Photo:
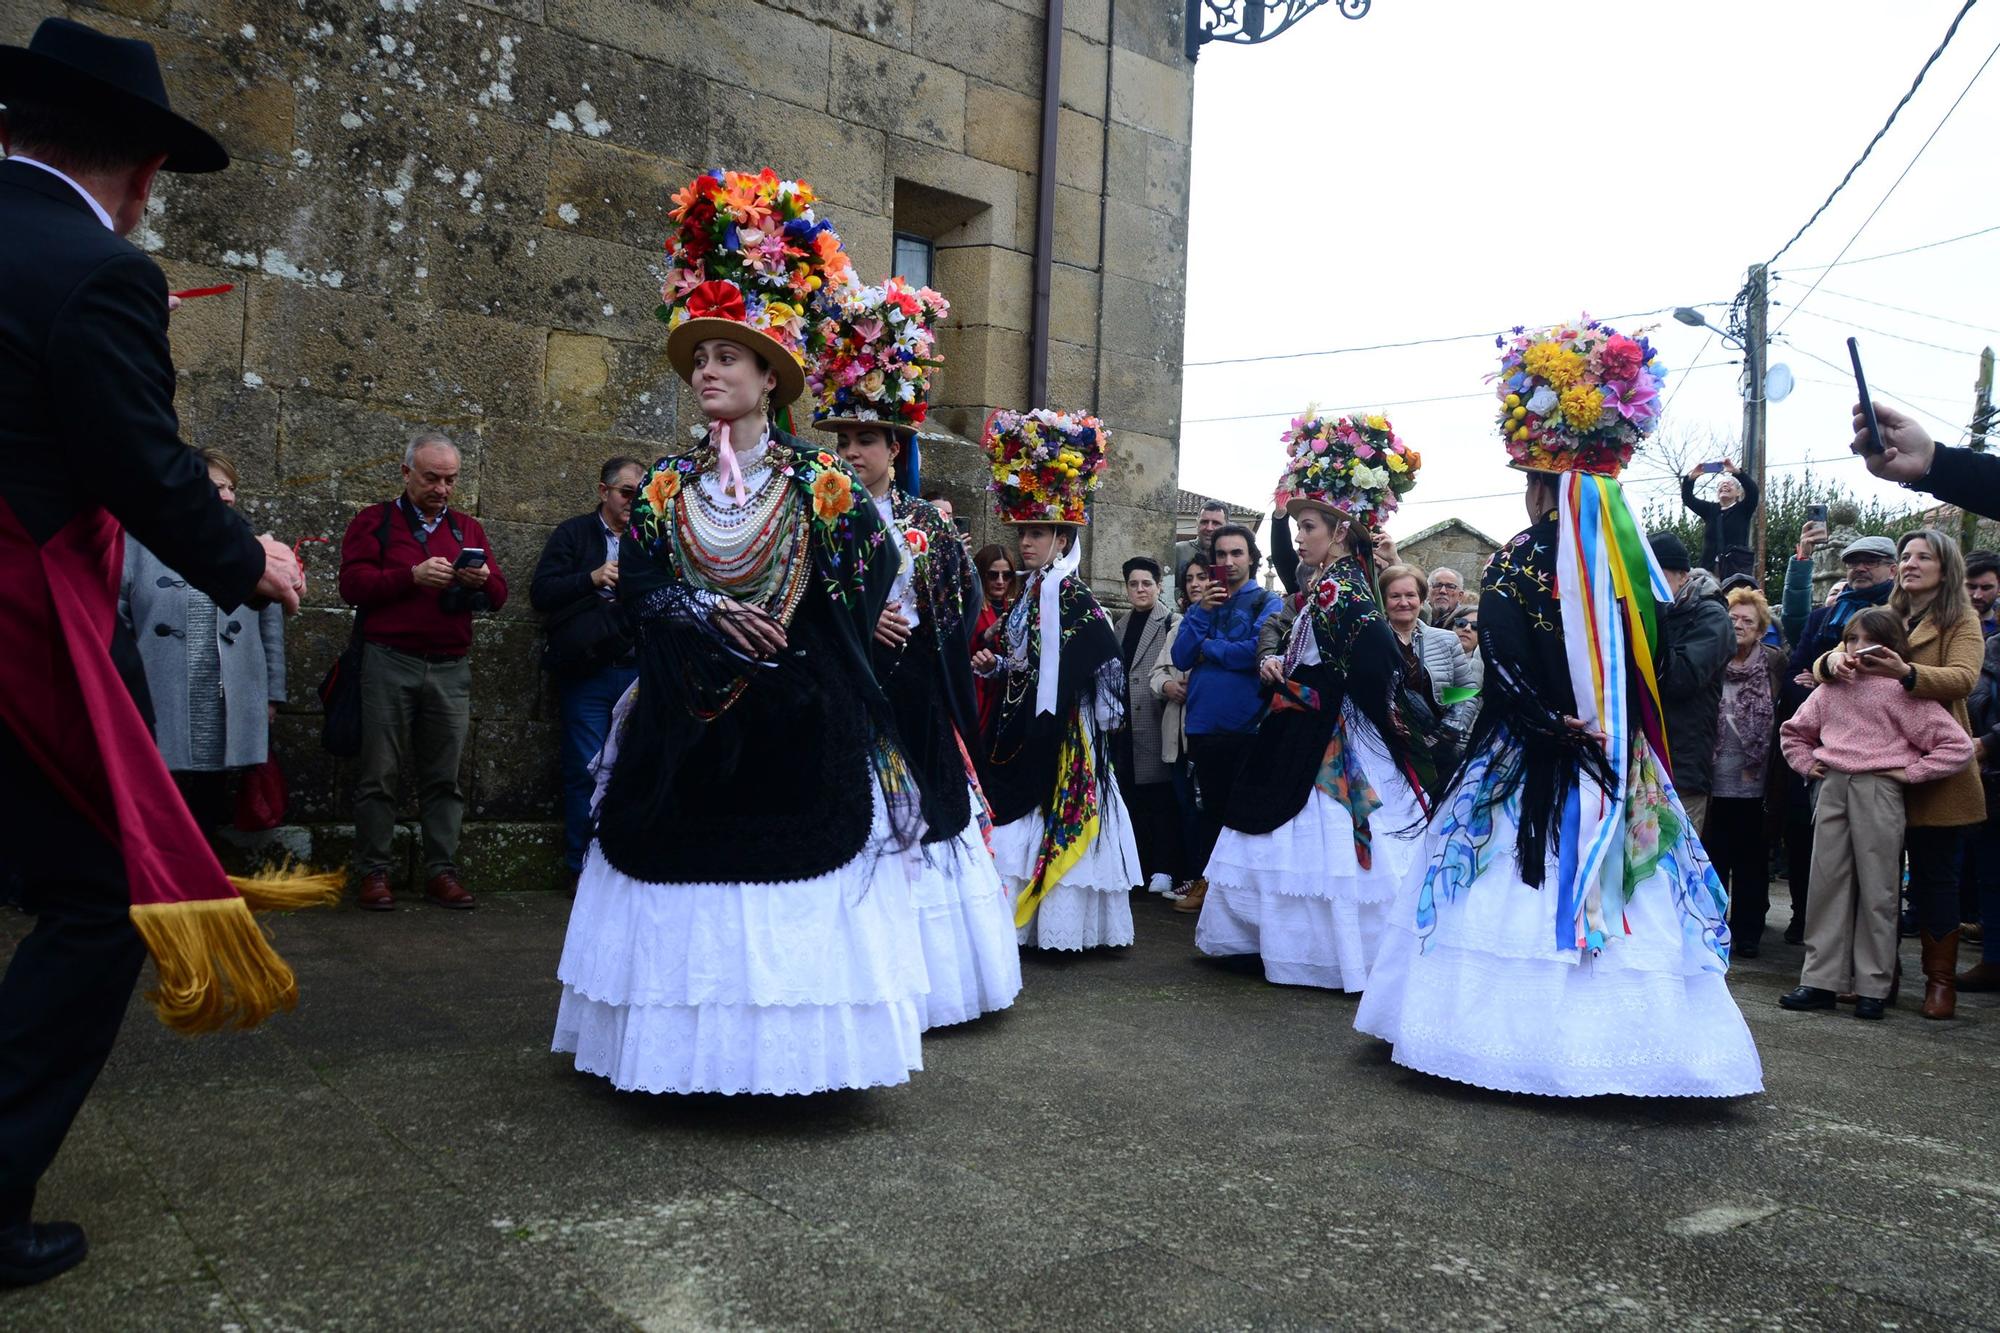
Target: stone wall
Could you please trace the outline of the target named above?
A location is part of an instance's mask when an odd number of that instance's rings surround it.
[[[290,701],[277,732],[302,830],[285,835],[322,860],[338,852],[346,775],[319,752],[312,690],[349,630],[335,590],[337,541],[357,508],[395,493],[402,442],[420,425],[451,431],[464,449],[461,506],[481,517],[516,596],[477,628],[465,863],[474,880],[553,880],[556,711],[540,675],[526,580],[551,524],[592,505],[597,465],[614,452],[654,456],[699,419],[662,357],[663,329],[653,318],[669,193],[703,165],[769,166],[813,183],[865,279],[887,273],[894,229],[921,233],[936,245],[935,284],[954,301],[933,420],[947,434],[927,455],[928,481],[950,491],[981,541],[1001,535],[985,507],[983,458],[969,444],[993,406],[1027,406],[1045,10],[1036,0],[108,0],[59,12],[157,46],[176,106],[219,133],[236,160],[221,176],[164,180],[138,242],[157,256],[175,287],[235,282],[234,293],[189,304],[172,323],[186,438],[227,450],[243,468],[243,506],[260,529],[334,543],[309,547],[309,604],[289,634]],[[1109,590],[1125,555],[1169,550],[1176,485],[1192,68],[1181,58],[1180,6],[1159,0],[1070,0],[1063,37],[1049,394],[1053,406],[1096,408],[1113,433],[1113,469],[1097,504],[1089,570]],[[0,41],[22,43],[51,8],[42,0],[0,0]]]

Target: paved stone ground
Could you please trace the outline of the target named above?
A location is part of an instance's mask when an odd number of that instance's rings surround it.
[[[2000,1322],[2000,1187],[1994,1097],[2000,1001],[1973,996],[1956,1024],[1923,1023],[1908,1000],[1882,1025],[1778,1010],[1800,953],[1775,941],[1731,977],[1763,1052],[1769,1093],[1737,1105],[1558,1103],[1476,1092],[1402,1071],[1351,1029],[1353,999],[1267,986],[1256,972],[1197,959],[1190,923],[1155,898],[1138,903],[1139,944],[1122,955],[1028,960],[1027,990],[1015,1010],[925,1041],[926,1070],[907,1088],[779,1102],[622,1096],[547,1053],[565,899],[490,895],[479,912],[324,913],[276,924],[305,996],[298,1011],[252,1034],[191,1042],[170,1036],[140,1007],[44,1191],[44,1215],[77,1217],[96,1247],[86,1266],[35,1291],[0,1294],[5,1328],[1188,1328],[1397,1327],[1943,1328]]]

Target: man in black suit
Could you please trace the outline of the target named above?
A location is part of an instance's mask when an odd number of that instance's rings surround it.
[[[199,457],[179,439],[167,326],[169,299],[161,269],[122,237],[140,222],[157,171],[218,171],[229,159],[217,141],[171,112],[152,47],[51,18],[25,48],[0,46],[0,147],[0,375],[0,643],[0,878],[38,922],[0,981],[0,1285],[37,1283],[80,1262],[87,1246],[79,1226],[30,1221],[35,1189],[108,1055],[146,952],[130,916],[133,901],[178,900],[174,883],[224,879],[205,846],[188,847],[186,811],[146,781],[152,770],[127,758],[150,743],[136,649],[116,623],[115,595],[125,529],[221,606],[275,602],[296,611],[302,581],[290,550],[250,529],[216,494]]]
[[[533,574],[529,600],[544,619],[547,642],[542,665],[556,676],[560,694],[562,726],[561,772],[564,789],[565,859],[572,893],[588,846],[593,779],[588,766],[605,743],[614,706],[637,677],[636,646],[617,600],[619,545],[645,472],[644,463],[630,457],[613,457],[601,468],[597,509],[564,521],[552,531]]]

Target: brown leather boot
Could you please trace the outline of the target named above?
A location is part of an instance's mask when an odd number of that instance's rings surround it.
[[[1173,910],[1183,913],[1195,913],[1200,911],[1208,889],[1208,883],[1205,877],[1199,877],[1191,881],[1188,891],[1181,901],[1174,904]]]
[[[1958,974],[1955,984],[1959,990],[1969,992],[1985,992],[2000,991],[2000,963],[1981,962]]]
[[[433,903],[442,907],[461,910],[474,908],[476,903],[472,895],[462,885],[454,872],[446,871],[431,876],[426,888],[426,897]]]
[[[395,903],[386,872],[376,871],[368,874],[363,878],[357,898],[357,906],[363,910],[384,911],[394,910]]]
[[[1928,932],[1920,932],[1921,960],[1926,983],[1921,1014],[1926,1019],[1952,1019],[1955,1015],[1956,993],[1956,972],[1959,932],[1955,929],[1941,938],[1932,937]]]

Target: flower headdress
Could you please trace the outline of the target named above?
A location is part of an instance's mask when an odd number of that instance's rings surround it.
[[[814,192],[807,183],[782,180],[768,168],[755,175],[733,171],[705,172],[673,196],[675,233],[666,243],[670,263],[656,315],[669,325],[668,356],[679,375],[691,381],[695,346],[707,338],[726,337],[758,352],[778,375],[773,405],[787,405],[804,390],[806,364],[823,346],[825,322],[838,292],[854,283],[851,264],[833,227],[813,213]]]
[[[1396,510],[1401,496],[1413,488],[1422,457],[1398,437],[1386,417],[1378,413],[1328,422],[1310,407],[1280,436],[1289,453],[1274,496],[1275,504],[1293,514],[1306,507],[1324,507],[1374,526]]]
[[[851,287],[840,293],[824,347],[808,366],[808,384],[813,395],[815,421],[821,428],[877,422],[908,436],[926,419],[931,371],[942,363],[935,350],[935,325],[949,314],[949,302],[929,287],[913,288],[902,277],[892,277],[879,287]]]
[[[1108,465],[1108,435],[1099,419],[1091,415],[1036,408],[1027,412],[999,411],[989,417],[982,442],[993,463],[989,490],[994,493],[997,517],[1009,524],[1083,525],[1088,522],[1088,502]]]
[[[1629,337],[1587,317],[1576,323],[1529,332],[1520,327],[1495,339],[1503,354],[1497,391],[1501,404],[1498,421],[1512,465],[1523,470],[1555,472],[1579,471],[1615,478],[1646,435],[1658,424],[1663,369],[1645,336]]]

